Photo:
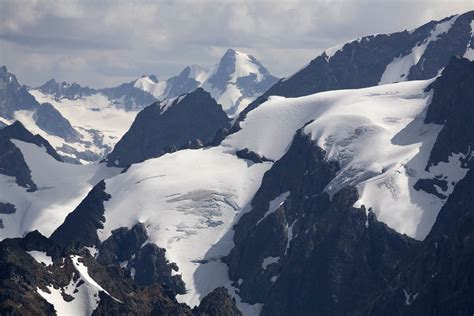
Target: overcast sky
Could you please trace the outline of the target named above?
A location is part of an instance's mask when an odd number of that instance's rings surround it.
[[[289,75],[315,57],[326,48],[363,35],[399,31],[416,27],[429,21],[474,9],[474,0],[436,0],[377,0],[369,1],[295,0],[209,1],[205,0],[133,1],[129,0],[91,1],[0,0],[0,64],[6,65],[11,73],[15,73],[21,83],[36,86],[51,78],[97,87],[111,86],[134,79],[142,74],[156,74],[160,80],[175,75],[187,65],[196,64],[207,67],[215,64],[229,47],[254,55],[275,75],[281,77]]]

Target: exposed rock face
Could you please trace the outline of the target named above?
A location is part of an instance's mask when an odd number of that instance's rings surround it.
[[[451,57],[464,55],[468,46],[473,44],[470,24],[474,18],[474,10],[457,17],[450,17],[440,21],[432,21],[410,32],[406,30],[402,32],[367,36],[347,43],[334,52],[325,52],[311,61],[307,66],[292,76],[279,81],[253,102],[240,114],[239,120],[243,119],[248,112],[255,108],[271,95],[275,95],[287,97],[297,97],[324,91],[367,87],[379,84],[387,67],[391,63],[411,54],[415,50],[427,43],[427,45],[419,59],[398,78],[394,78],[390,81],[416,80],[433,78],[448,64]],[[443,23],[452,24],[446,33],[436,28]],[[238,124],[235,124],[232,131],[238,130]]]
[[[7,68],[3,65],[0,69],[0,116],[9,119],[13,119],[13,113],[18,110],[33,110],[37,108],[39,104],[35,99],[28,91],[25,87],[20,85],[14,75],[8,72]]]
[[[118,265],[122,262],[129,260],[134,254],[138,252],[143,244],[148,239],[146,230],[143,224],[137,224],[130,229],[130,230],[124,227],[112,231],[112,235],[100,245],[99,251],[99,255],[97,258],[98,262],[104,265]]]
[[[416,257],[404,266],[400,273],[377,299],[364,310],[365,314],[378,315],[389,313],[391,315],[406,315],[410,314],[425,315],[471,315],[474,311],[474,303],[472,299],[474,292],[474,193],[474,161],[472,151],[474,144],[474,132],[472,122],[474,115],[474,100],[472,87],[474,83],[474,63],[461,58],[452,58],[442,75],[427,89],[434,89],[432,101],[428,109],[425,121],[444,125],[435,142],[426,168],[448,161],[453,154],[462,154],[460,161],[462,167],[468,170],[466,176],[458,183],[442,208],[433,227],[417,252]],[[442,188],[441,179],[425,179],[425,181],[438,181],[437,186]]]
[[[19,140],[37,145],[46,149],[47,153],[57,160],[62,161],[60,157],[46,140],[40,136],[31,134],[20,122],[16,121],[16,122],[0,130],[0,173],[5,175],[14,177],[18,185],[26,188],[30,191],[35,191],[37,187],[31,176],[31,171],[26,162],[22,153],[11,140],[14,139]]]
[[[166,108],[160,108],[159,102],[147,107],[138,114],[130,129],[116,145],[113,151],[107,156],[107,165],[124,167],[139,162],[162,155],[171,147],[182,148],[187,148],[194,142],[209,143],[215,136],[218,130],[229,126],[229,120],[221,106],[217,104],[210,94],[199,88],[193,92],[178,98]]]
[[[432,100],[425,118],[425,122],[439,124],[444,126],[438,136],[435,144],[430,155],[430,159],[427,167],[440,162],[447,162],[450,155],[454,153],[461,153],[469,156],[474,149],[474,62],[463,58],[453,57],[439,78],[431,85],[427,88],[434,90]]]
[[[96,93],[96,90],[88,87],[83,87],[75,82],[71,84],[66,82],[56,82],[55,79],[51,79],[45,83],[37,88],[37,89],[46,94],[54,95],[56,99],[65,98],[74,100],[84,96],[89,95]]]
[[[252,211],[244,215],[235,227],[235,247],[226,259],[234,285],[239,287],[242,300],[254,303],[264,303],[262,315],[311,315],[318,314],[339,315],[351,312],[380,290],[384,288],[404,259],[413,255],[417,242],[405,236],[400,235],[375,219],[373,215],[368,216],[365,210],[351,207],[359,196],[354,188],[348,187],[338,192],[330,199],[324,188],[335,175],[338,169],[337,164],[323,160],[325,153],[306,136],[298,132],[288,152],[265,174],[261,187],[252,201]]]
[[[432,230],[417,253],[416,257],[404,267],[399,275],[379,298],[364,313],[372,315],[471,315],[474,310],[474,281],[474,172],[472,168],[463,180],[459,182],[443,207]]]
[[[62,161],[62,159],[57,153],[54,149],[49,143],[48,141],[39,135],[34,135],[25,128],[19,121],[15,121],[14,123],[0,130],[0,135],[4,135],[6,137],[10,139],[16,139],[25,142],[34,144],[40,147],[45,148],[47,153],[51,156],[58,161]]]
[[[78,247],[79,246],[94,246],[98,247],[101,244],[97,234],[97,229],[103,228],[104,216],[104,201],[110,200],[110,195],[105,192],[105,181],[102,180],[93,188],[79,205],[66,218],[63,224],[54,231],[50,238],[55,242],[63,247],[70,246]]]
[[[106,290],[109,294],[99,291],[100,302],[94,311],[94,315],[109,315],[114,313],[132,315],[157,315],[158,310],[160,315],[191,315],[191,309],[185,305],[177,303],[175,299],[167,294],[159,285],[148,287],[139,287],[119,269],[101,266],[86,251],[72,250],[65,252],[46,238],[38,233],[30,233],[23,239],[8,239],[0,243],[0,313],[10,315],[54,315],[55,311],[53,306],[39,295],[37,288],[47,292],[47,286],[53,286],[60,289],[70,287],[71,280],[76,280],[76,291],[85,286],[79,279],[80,278],[71,259],[72,254],[80,256],[82,263],[87,266],[87,271],[91,278]],[[52,257],[53,265],[47,266],[38,262],[25,251],[38,250],[43,251]],[[63,299],[69,301],[77,299],[63,292]]]
[[[40,86],[36,88],[46,94],[53,95],[57,99],[66,98],[72,100],[74,100],[100,93],[112,100],[118,105],[126,110],[135,110],[140,109],[157,101],[151,94],[135,87],[134,86],[135,81],[124,83],[118,86],[109,88],[97,89],[82,86],[76,83],[58,82],[52,79]]]
[[[21,151],[12,143],[10,139],[6,137],[0,132],[0,172],[5,175],[14,177],[16,179],[16,183],[20,186],[26,187],[31,191],[35,191],[37,188],[36,184],[32,181],[31,172],[27,164]]]
[[[62,138],[68,141],[76,141],[80,140],[81,136],[72,126],[68,120],[62,116],[60,112],[54,108],[54,106],[49,103],[42,103],[34,115],[34,118],[38,126],[43,130],[48,133]]]
[[[192,75],[192,70],[190,66],[183,69],[179,75],[168,79],[166,82],[167,86],[167,90],[162,94],[168,98],[173,98],[193,91],[199,87],[201,83],[195,79]]]
[[[117,100],[116,104],[124,105],[123,106],[125,110],[136,110],[141,109],[157,101],[155,97],[149,93],[135,87],[134,86],[135,81],[130,82],[122,84],[116,87],[108,88],[101,89],[97,91],[105,95],[110,99]]]
[[[422,179],[415,184],[415,188],[447,199],[430,234],[422,243],[398,233],[379,222],[371,211],[352,207],[358,199],[357,189],[347,186],[330,197],[324,190],[338,170],[336,163],[325,161],[325,153],[310,141],[309,137],[297,134],[286,154],[266,173],[261,186],[252,202],[252,210],[244,215],[235,226],[235,247],[227,258],[230,276],[244,301],[264,304],[261,315],[344,315],[348,314],[395,315],[435,315],[443,314],[470,315],[474,311],[473,296],[474,254],[474,216],[472,212],[474,200],[473,148],[474,144],[472,125],[474,110],[473,82],[474,62],[453,57],[441,75],[428,89],[433,89],[433,96],[424,122],[444,125],[434,144],[426,169],[448,160],[455,154],[460,154],[460,165],[468,174],[456,186],[450,197],[439,192],[446,192],[448,183],[442,177],[435,174],[433,179]],[[458,168],[456,163],[451,168]]]
[[[216,290],[203,299],[203,305],[192,310],[184,304],[177,303],[173,293],[158,284],[147,286],[140,286],[123,270],[116,266],[104,266],[100,264],[91,256],[87,250],[70,248],[66,249],[60,247],[52,241],[35,231],[28,234],[23,238],[9,239],[0,242],[0,314],[5,315],[56,315],[55,306],[49,303],[40,295],[39,291],[49,292],[56,289],[60,291],[64,303],[80,299],[74,295],[78,292],[84,291],[86,286],[83,276],[79,274],[72,257],[79,258],[78,262],[87,268],[87,273],[103,290],[99,290],[96,297],[86,291],[84,295],[90,295],[89,302],[98,301],[97,307],[93,310],[92,315],[209,315],[240,315],[233,301],[223,289]],[[47,265],[37,261],[26,251],[41,251],[51,258],[52,263]],[[80,306],[86,310],[89,306]]]
[[[148,238],[144,224],[138,223],[130,229],[124,228],[120,228],[113,231],[111,236],[100,245],[99,249],[98,262],[105,266],[112,265],[119,266],[127,270],[132,274],[135,281],[141,286],[146,286],[155,284],[159,284],[170,289],[174,293],[185,294],[185,285],[179,275],[172,275],[173,270],[178,271],[178,267],[173,263],[169,263],[165,256],[166,250],[150,243],[143,245]]]
[[[0,214],[11,214],[15,213],[16,209],[15,205],[12,204],[7,202],[8,203],[0,202]]]
[[[239,316],[243,314],[236,308],[235,299],[230,298],[226,289],[221,287],[215,289],[206,296],[202,300],[199,306],[193,309],[193,313],[198,315],[215,316],[219,316],[223,315],[230,316]]]

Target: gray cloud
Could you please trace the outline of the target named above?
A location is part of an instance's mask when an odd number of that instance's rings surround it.
[[[163,78],[174,75],[188,64],[213,65],[229,46],[253,54],[276,75],[283,76],[290,74],[305,64],[326,48],[363,35],[392,32],[413,28],[431,20],[474,9],[474,2],[446,0],[367,0],[363,1],[321,0],[296,0],[278,1],[262,0],[234,1],[210,0],[146,1],[106,0],[102,1],[4,0],[0,2],[0,64],[5,64],[24,83],[35,86],[52,77],[97,87],[108,86],[131,80],[139,75],[154,73]]]

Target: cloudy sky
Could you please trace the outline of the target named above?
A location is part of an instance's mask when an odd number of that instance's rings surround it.
[[[186,65],[193,64],[208,66],[215,64],[228,47],[255,55],[276,76],[285,76],[292,73],[317,55],[326,48],[363,35],[398,31],[413,28],[431,20],[474,9],[474,0],[392,0],[354,1],[330,0],[253,0],[245,1],[223,0],[193,0],[145,1],[122,0],[97,1],[1,0],[0,5],[0,64],[6,65],[22,83],[35,86],[53,77],[59,80],[73,81],[94,87],[112,86],[133,79],[142,74],[154,74],[163,79],[176,74]]]

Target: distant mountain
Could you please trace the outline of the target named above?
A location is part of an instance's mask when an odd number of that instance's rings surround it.
[[[107,165],[123,167],[152,158],[157,157],[165,153],[184,148],[197,148],[212,141],[219,130],[230,126],[230,122],[222,108],[207,92],[199,88],[192,92],[164,102],[158,102],[147,107],[139,113],[129,130],[116,145],[113,150],[107,157]]]
[[[275,95],[287,97],[297,97],[330,90],[359,88],[401,81],[427,79],[437,76],[448,63],[451,56],[463,56],[474,61],[474,32],[472,28],[474,17],[474,11],[470,11],[461,15],[452,16],[439,21],[432,21],[416,29],[389,34],[380,34],[367,36],[327,49],[302,69],[287,78],[282,79],[270,88],[242,112],[240,120],[250,111],[266,100],[268,96]]]
[[[261,63],[252,56],[229,49],[217,65],[207,70],[196,65],[186,67],[180,74],[160,82],[155,75],[145,75],[138,79],[111,88],[95,89],[81,86],[76,83],[57,82],[53,79],[29,92],[25,90],[26,95],[33,95],[40,102],[47,105],[39,107],[38,101],[34,108],[26,107],[27,112],[16,112],[12,110],[10,115],[4,116],[7,121],[14,118],[21,121],[30,129],[49,139],[58,152],[69,162],[84,163],[97,161],[105,157],[130,126],[136,112],[159,100],[164,104],[172,104],[178,97],[191,93],[200,87],[209,92],[211,96],[222,108],[227,116],[233,118],[249,103],[277,81]],[[211,125],[215,123],[210,117],[207,123],[213,132],[228,125],[219,123],[216,127]],[[209,142],[209,135],[203,138],[203,134],[199,134],[200,141]],[[169,126],[170,132],[183,122],[176,121],[176,126]],[[156,153],[151,156],[144,156],[134,162],[143,160],[147,157],[155,157]],[[179,147],[184,146],[183,142],[179,141],[175,144]],[[202,115],[198,115],[202,123],[206,120]],[[188,120],[187,115],[183,113],[182,120]],[[151,149],[159,153],[164,148]],[[183,130],[173,132],[179,134]]]
[[[136,113],[132,108],[136,106],[136,102],[141,96],[147,100],[141,99],[145,105],[156,101],[152,96],[139,89],[133,88],[131,84],[123,88],[112,88],[106,93],[116,93],[121,101],[111,99],[93,89],[76,84],[58,83],[53,79],[37,89],[29,89],[19,84],[15,76],[7,71],[6,67],[1,67],[0,98],[0,128],[4,127],[19,121],[29,130],[48,140],[65,161],[75,163],[90,163],[104,158],[112,149],[115,144],[130,126]],[[130,110],[124,108],[132,102]],[[130,86],[132,91],[128,95],[126,89],[130,90]]]
[[[209,69],[205,69],[196,65],[186,67],[179,75],[171,78],[163,82],[155,82],[148,77],[142,77],[136,81],[135,86],[154,95],[157,99],[162,100],[179,96],[181,94],[190,92],[200,87],[209,92],[212,96],[223,108],[229,117],[234,117],[258,96],[264,92],[276,82],[277,78],[271,75],[265,67],[254,57],[244,53],[228,49],[218,64]]]
[[[98,94],[105,95],[116,107],[131,111],[139,110],[158,100],[165,100],[174,98],[186,93],[189,93],[200,87],[211,93],[212,97],[221,105],[229,117],[234,117],[248,104],[274,84],[277,80],[255,57],[229,48],[221,59],[219,63],[209,69],[203,68],[197,65],[185,67],[179,74],[164,81],[159,81],[155,75],[144,75],[140,78],[111,88],[94,89],[83,87],[76,83],[57,82],[52,79],[35,89],[45,94],[54,96],[57,101],[63,98],[74,100]]]
[[[54,97],[58,99],[62,98],[73,99],[77,99],[87,95],[91,95],[97,91],[88,87],[83,87],[76,83],[71,84],[66,82],[61,82],[59,83],[54,80],[56,79],[51,79],[44,84],[36,88],[37,89],[46,94],[50,94],[54,96]]]
[[[360,89],[324,92],[297,98],[273,97],[248,114],[239,131],[226,137],[219,146],[174,152],[134,164],[120,175],[104,181],[107,200],[98,204],[93,200],[79,213],[92,212],[90,220],[99,217],[102,227],[92,229],[80,239],[89,247],[102,244],[119,227],[131,227],[145,218],[151,242],[166,247],[169,260],[177,264],[188,292],[177,297],[193,306],[214,287],[227,285],[241,310],[250,315],[364,314],[369,310],[386,310],[391,306],[401,314],[413,311],[428,314],[444,300],[456,309],[473,311],[470,299],[471,252],[464,252],[461,244],[471,247],[469,237],[474,231],[468,212],[471,173],[474,142],[472,127],[474,62],[453,57],[438,79],[406,82]],[[66,227],[73,227],[78,233],[68,234],[74,238],[91,227],[86,219],[74,220],[72,216]],[[139,139],[149,139],[144,130],[132,128],[136,136],[125,152],[132,152],[134,142],[141,153]],[[462,197],[461,209],[454,210],[453,194]],[[434,238],[429,237],[433,227],[443,227]],[[447,284],[451,275],[457,275],[455,284]],[[417,277],[427,264],[430,269]],[[431,278],[429,289],[423,286]],[[442,300],[437,302],[436,295],[442,295]],[[164,112],[172,111],[174,104]]]
[[[330,49],[289,78],[281,80],[241,112],[240,96],[253,94],[264,81],[264,72],[250,56],[229,50],[218,65],[208,71],[195,66],[187,68],[179,75],[161,83],[155,76],[144,76],[119,88],[152,96],[158,100],[137,112],[135,107],[126,108],[101,92],[72,100],[35,90],[29,91],[41,104],[29,110],[15,110],[12,115],[28,125],[2,118],[9,125],[0,129],[0,240],[0,308],[1,312],[43,314],[80,312],[86,314],[230,315],[473,315],[474,307],[474,109],[473,12],[428,23],[412,31],[364,37]],[[62,162],[68,145],[77,153],[102,148],[116,144],[103,163],[76,166]],[[36,129],[49,136],[52,144],[36,134]],[[77,130],[80,140],[65,140]],[[231,134],[227,130],[237,120]]]
[[[15,111],[20,110],[34,110],[40,105],[35,99],[28,91],[26,87],[19,84],[15,75],[9,73],[6,67],[2,66],[0,69],[0,117],[8,119],[12,119]]]
[[[134,87],[136,81],[125,83],[115,87],[99,89],[94,89],[87,87],[83,87],[76,83],[72,83],[63,82],[59,83],[52,79],[35,89],[43,93],[43,94],[53,96],[58,102],[62,99],[77,100],[96,95],[105,95],[116,107],[125,109],[126,111],[138,110],[156,101],[154,97],[148,93],[138,88]]]

